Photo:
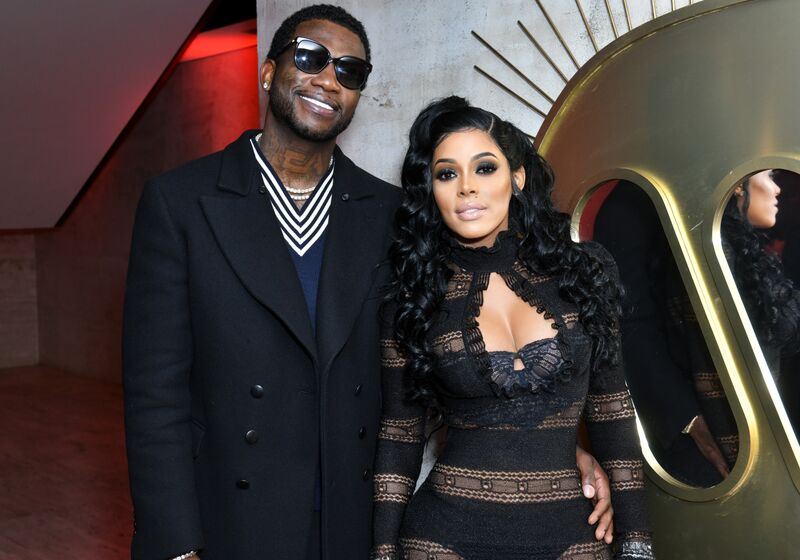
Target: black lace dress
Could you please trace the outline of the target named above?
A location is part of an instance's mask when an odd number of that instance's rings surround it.
[[[631,400],[619,370],[597,375],[589,369],[592,341],[582,330],[575,306],[558,297],[558,280],[536,274],[516,260],[517,244],[512,236],[502,235],[492,249],[453,248],[452,274],[439,320],[428,335],[438,359],[435,387],[448,428],[446,448],[423,485],[413,494],[422,459],[425,409],[404,399],[407,386],[403,371],[407,363],[388,326],[382,336],[383,384],[383,410],[375,469],[374,558],[423,560],[651,559],[653,555],[643,507],[643,468]],[[492,272],[499,274],[511,290],[553,322],[554,337],[529,343],[517,352],[486,352],[477,319]],[[582,494],[580,477],[574,460],[579,419],[586,419],[594,453],[611,479],[616,531],[614,548],[597,541],[587,520],[593,506]],[[614,264],[600,246],[592,247],[611,270]],[[516,372],[514,362],[519,357],[525,368]]]

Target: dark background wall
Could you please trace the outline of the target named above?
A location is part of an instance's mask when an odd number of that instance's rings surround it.
[[[36,261],[34,287],[38,282],[38,292],[29,307],[38,305],[38,357],[41,364],[116,382],[120,377],[120,359],[121,315],[130,239],[136,205],[146,179],[188,161],[224,147],[245,129],[258,127],[257,48],[251,47],[206,58],[181,63],[150,104],[143,109],[98,171],[70,212],[58,227],[35,234]],[[22,263],[27,263],[26,243],[31,241],[23,236],[18,240],[8,241],[5,245],[15,244]],[[0,291],[2,286],[5,264],[2,251],[4,238],[0,237]],[[29,301],[32,295],[19,294]]]
[[[38,362],[38,328],[36,274],[35,237],[33,233],[13,233],[0,235],[0,368],[34,364]]]

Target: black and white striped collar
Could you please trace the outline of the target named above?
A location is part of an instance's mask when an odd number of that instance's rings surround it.
[[[284,238],[291,249],[301,257],[322,237],[328,226],[333,187],[334,165],[333,161],[302,208],[298,209],[276,173],[262,153],[258,144],[259,134],[251,139],[252,151],[259,166],[264,186],[269,194],[271,205],[278,221]]]

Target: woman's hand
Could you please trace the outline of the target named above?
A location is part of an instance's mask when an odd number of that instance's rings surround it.
[[[702,454],[706,459],[720,474],[724,479],[730,474],[727,463],[708,426],[702,415],[698,415],[691,423],[688,433],[695,443]]]
[[[595,536],[597,540],[602,540],[609,544],[613,541],[613,508],[611,502],[611,496],[610,483],[607,475],[596,461],[594,457],[579,446],[576,446],[576,463],[581,475],[583,493],[586,498],[594,500],[594,509],[587,520],[590,525],[598,524],[595,530]]]

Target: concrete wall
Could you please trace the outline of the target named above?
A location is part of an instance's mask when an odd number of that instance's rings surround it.
[[[38,325],[37,308],[35,239],[32,233],[0,235],[0,368],[38,364]]]
[[[40,333],[40,358],[42,364],[99,378],[117,381],[120,377],[121,314],[130,239],[136,205],[146,178],[223,147],[246,129],[258,127],[257,55],[254,47],[182,63],[124,137],[91,182],[78,202],[60,227],[35,235],[38,261],[38,302]]]

